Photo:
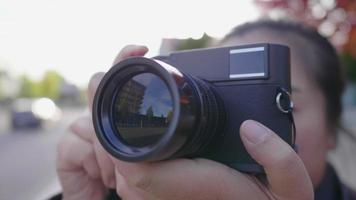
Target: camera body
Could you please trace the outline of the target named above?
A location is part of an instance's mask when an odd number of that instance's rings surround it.
[[[183,51],[171,53],[167,56],[158,56],[151,59],[143,58],[132,58],[122,62],[112,68],[103,79],[96,94],[93,107],[93,120],[97,135],[104,147],[113,155],[120,159],[133,162],[162,160],[180,157],[201,157],[217,161],[243,172],[256,173],[263,173],[263,168],[254,161],[247,152],[242,143],[239,132],[240,126],[245,120],[252,119],[262,123],[280,136],[285,141],[293,147],[295,135],[291,118],[292,104],[290,97],[291,88],[290,73],[290,55],[289,48],[283,45],[263,43],[259,44]],[[136,126],[135,130],[145,131],[142,120],[149,111],[127,115],[119,114],[116,118],[111,110],[118,109],[114,106],[104,106],[116,101],[117,95],[125,86],[119,82],[125,82],[137,74],[149,72],[159,76],[167,86],[171,96],[172,106],[173,118],[168,120],[165,131],[153,144],[137,147],[121,141],[125,139],[120,132],[122,128],[115,131],[114,121],[120,121],[116,124],[126,124],[125,132],[128,127]],[[141,125],[134,125],[132,118],[141,118]],[[163,71],[157,67],[146,67],[158,65],[165,69]],[[209,130],[214,133],[206,135]],[[161,114],[164,119],[170,118]],[[130,120],[123,121],[122,117]]]

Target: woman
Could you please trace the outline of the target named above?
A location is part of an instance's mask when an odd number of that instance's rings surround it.
[[[315,199],[346,199],[356,199],[349,189],[341,184],[332,168],[326,164],[326,153],[334,147],[338,122],[341,114],[341,97],[344,86],[343,77],[336,53],[328,41],[317,33],[314,29],[307,28],[297,24],[286,22],[262,21],[238,26],[220,42],[221,46],[263,42],[286,44],[291,48],[292,96],[295,106],[294,115],[297,131],[298,155],[274,133],[266,127],[256,121],[248,120],[241,125],[240,132],[241,139],[250,155],[260,164],[264,167],[267,177],[267,184],[263,184],[253,177],[229,168],[219,163],[204,159],[180,159],[150,163],[126,163],[112,158],[101,146],[95,136],[90,117],[83,117],[75,122],[71,127],[72,132],[64,136],[59,145],[58,156],[58,171],[62,186],[64,199],[103,199],[107,192],[107,188],[114,188],[123,199],[261,199]],[[144,46],[127,46],[120,53],[114,63],[131,56],[142,56],[149,50]],[[94,93],[103,73],[98,73],[92,78],[89,88],[89,95],[90,108],[93,99]]]

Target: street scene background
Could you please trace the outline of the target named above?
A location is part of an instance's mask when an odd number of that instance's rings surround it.
[[[68,130],[68,125],[80,116],[88,113],[86,93],[88,80],[95,72],[108,70],[117,52],[126,44],[135,43],[148,45],[150,49],[149,56],[180,50],[207,47],[213,44],[236,25],[252,20],[267,17],[274,19],[286,18],[300,21],[317,28],[320,33],[330,39],[337,49],[345,69],[348,83],[343,99],[344,109],[342,120],[343,129],[338,136],[338,145],[328,158],[340,175],[342,180],[356,190],[356,24],[356,2],[349,0],[269,0],[221,1],[210,4],[205,1],[190,2],[185,0],[169,3],[165,1],[110,1],[106,4],[92,3],[85,1],[50,1],[39,0],[28,2],[4,0],[0,2],[0,44],[0,200],[10,200],[25,199],[32,200],[45,199],[61,190],[56,171],[56,150],[58,141]],[[147,19],[135,16],[128,20],[132,10],[146,15]],[[214,16],[218,3],[223,6],[226,12],[218,12],[220,16]],[[162,16],[167,16],[165,27],[161,28]],[[150,8],[149,14],[145,8]],[[79,16],[78,10],[82,11]]]

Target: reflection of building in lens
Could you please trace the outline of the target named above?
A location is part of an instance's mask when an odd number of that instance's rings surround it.
[[[146,127],[167,127],[171,119],[171,114],[170,115],[165,117],[163,114],[160,116],[155,116],[152,106],[151,106],[147,109],[146,114],[142,114],[138,112],[130,112],[127,108],[126,110],[124,106],[117,114],[118,118],[116,118],[116,125],[119,127],[135,127],[139,128]],[[169,113],[172,113],[172,111],[169,111]]]
[[[145,86],[131,79],[126,83],[120,91],[117,98],[120,100],[118,101],[117,102],[117,110],[121,113],[117,113],[120,115],[124,115],[128,113],[138,113],[140,109],[143,99],[146,88]]]
[[[144,101],[147,101],[145,94],[146,90],[146,86],[132,79],[121,88],[121,89],[116,99],[115,120],[116,126],[119,128],[135,128],[150,127],[154,128],[167,127],[170,121],[171,116],[164,116],[162,113],[161,116],[157,116],[159,111],[154,109],[153,105],[148,104],[149,107],[144,111],[142,111],[143,107]],[[155,101],[153,102],[159,104],[160,102]],[[173,111],[169,111],[169,115]]]
[[[119,116],[119,118],[116,122],[118,127],[135,127],[139,128],[146,127],[166,127],[169,125],[170,119],[162,115],[160,116],[161,117],[150,114],[130,113],[129,112],[124,115]]]

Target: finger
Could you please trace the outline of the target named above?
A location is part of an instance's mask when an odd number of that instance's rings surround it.
[[[115,176],[114,164],[113,163],[109,157],[108,154],[103,148],[98,140],[96,139],[94,142],[94,149],[95,153],[98,163],[100,170],[102,180],[105,186],[109,188],[115,188],[116,185]]]
[[[134,56],[141,56],[145,55],[148,51],[148,48],[144,46],[136,45],[128,45],[123,48],[115,59],[114,64],[114,65],[121,61],[121,60]],[[91,111],[93,103],[93,102],[95,94],[96,91],[102,78],[104,77],[105,73],[101,72],[97,72],[99,73],[94,74],[90,80],[87,92],[88,104],[88,105]]]
[[[146,192],[134,186],[130,185],[129,184],[125,178],[116,170],[115,173],[116,178],[117,182],[116,190],[119,196],[124,200],[129,200],[133,199],[138,200],[159,200]]]
[[[94,150],[91,144],[73,134],[68,133],[61,139],[58,145],[58,170],[63,172],[70,171],[79,171],[84,169],[85,171],[91,178],[96,179],[100,178],[100,171],[95,155]]]
[[[70,128],[74,134],[92,145],[94,149],[95,157],[97,160],[98,165],[100,170],[101,178],[105,186],[109,188],[115,188],[115,180],[114,165],[110,159],[107,152],[104,150],[97,138],[96,138],[94,129],[92,125],[91,118],[90,116],[84,116],[82,117],[81,117],[72,124],[71,124]]]
[[[258,122],[251,120],[247,120],[240,126],[240,135],[244,145],[251,156],[260,164],[264,167],[272,192],[282,199],[313,199],[313,189],[311,181],[302,161],[293,149],[277,135],[272,131]]]
[[[91,78],[89,82],[87,93],[88,103],[89,109],[92,110],[93,102],[95,94],[96,91],[101,81],[105,74],[104,72],[99,72],[95,74],[91,77]]]
[[[214,199],[234,199],[237,195],[242,199],[249,199],[252,193],[260,199],[266,199],[261,193],[259,187],[249,184],[252,181],[245,175],[222,164],[212,161],[204,159],[179,159],[149,163],[138,164],[125,162],[113,159],[117,172],[126,180],[128,184],[138,188],[147,193],[161,199],[168,199],[172,200],[185,199],[203,199],[207,200]],[[117,189],[120,189],[120,176],[116,176],[117,185]]]
[[[148,51],[148,48],[146,46],[138,45],[127,45],[122,49],[115,59],[113,65],[115,65],[119,62],[129,57],[137,56],[141,56],[145,55]]]
[[[72,132],[72,133],[76,135],[80,138],[88,142],[89,143],[93,144],[96,138],[95,132],[92,121],[91,116],[82,116],[72,123],[69,128]]]

